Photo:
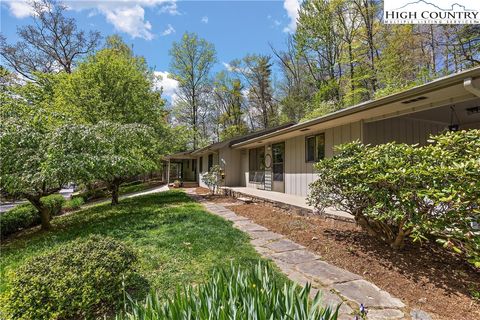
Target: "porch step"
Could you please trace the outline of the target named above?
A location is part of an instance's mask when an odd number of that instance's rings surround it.
[[[191,188],[200,186],[198,184],[198,182],[185,182],[184,180],[182,187],[187,188]]]

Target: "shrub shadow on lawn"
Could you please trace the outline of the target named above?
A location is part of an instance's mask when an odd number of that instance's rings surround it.
[[[389,268],[395,269],[405,277],[419,284],[427,282],[441,288],[450,294],[454,294],[461,293],[468,296],[470,295],[469,290],[480,283],[480,275],[466,262],[459,257],[454,255],[433,242],[415,243],[411,241],[407,242],[404,249],[398,251],[393,249],[387,244],[361,231],[328,229],[324,231],[325,236],[329,237],[346,245],[350,245],[353,249],[352,254],[365,255],[373,259],[378,261],[383,265]]]

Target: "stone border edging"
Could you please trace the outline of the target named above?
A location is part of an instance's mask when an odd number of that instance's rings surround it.
[[[392,296],[387,292],[367,281],[360,276],[321,260],[321,257],[309,251],[303,246],[296,243],[277,233],[272,232],[247,218],[239,215],[221,205],[207,201],[193,192],[186,193],[200,203],[210,212],[232,222],[234,227],[248,234],[255,249],[261,256],[274,262],[289,279],[301,285],[311,282],[313,296],[319,291],[323,296],[323,301],[328,305],[335,306],[342,302],[339,312],[339,320],[353,319],[354,310],[358,310],[361,302],[368,310],[368,320],[392,320],[405,319],[406,305],[399,299]]]

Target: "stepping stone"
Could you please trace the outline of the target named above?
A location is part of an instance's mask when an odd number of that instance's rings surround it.
[[[240,224],[239,224],[236,222],[233,226],[245,232],[264,231],[268,231],[268,229],[264,227],[254,223]],[[239,222],[241,222],[240,220]]]
[[[355,274],[343,269],[337,267],[323,261],[311,261],[313,262],[304,263],[297,266],[297,269],[305,274],[309,277],[311,277],[323,284],[327,286],[336,283],[362,279],[361,277]]]
[[[315,299],[314,298],[318,291],[319,293],[320,291],[321,297],[322,305],[329,306],[334,310],[340,303],[341,305],[339,310],[339,314],[350,315],[353,311],[353,309],[347,304],[336,294],[326,289],[320,289],[312,288],[310,294],[311,299]]]
[[[264,246],[269,243],[276,240],[277,239],[254,239],[249,242],[254,246]]]
[[[275,265],[285,274],[292,280],[296,282],[296,280],[290,277],[290,274],[293,274],[294,278],[296,275],[292,273],[294,273],[299,274],[297,275],[302,276],[301,274],[296,271],[295,270],[295,265],[278,260],[276,262],[275,260]]]
[[[393,320],[404,319],[404,314],[402,311],[395,309],[381,309],[379,310],[373,309],[369,310],[366,311],[368,311],[367,315],[369,320]]]
[[[239,218],[236,214],[230,213],[232,214],[226,214],[221,216],[226,219],[232,221],[236,221],[241,220],[243,219],[239,219]]]
[[[272,253],[271,252],[269,249],[263,247],[257,246],[254,247],[257,252],[263,256],[266,256]]]
[[[271,256],[276,260],[280,260],[289,263],[294,264],[298,264],[307,262],[319,259],[319,256],[305,250],[296,250],[292,251],[288,251],[279,253],[275,253]]]
[[[283,236],[279,234],[269,231],[262,231],[256,232],[258,231],[252,231],[254,232],[249,232],[250,237],[254,239],[271,240],[282,238]]]
[[[304,249],[305,247],[298,244],[290,240],[286,239],[280,239],[280,240],[266,244],[265,247],[266,247],[276,252],[282,252],[295,250]]]
[[[402,308],[406,305],[398,299],[393,297],[387,292],[383,291],[373,284],[363,279],[361,280],[357,280],[341,283],[334,284],[332,287],[348,300],[351,300],[359,304],[363,303],[367,307],[390,308]]]

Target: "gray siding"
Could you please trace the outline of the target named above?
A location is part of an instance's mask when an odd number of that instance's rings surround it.
[[[305,161],[305,138],[309,136],[324,132],[325,134],[325,149],[326,157],[331,157],[334,153],[333,147],[336,145],[357,140],[361,140],[362,136],[362,122],[355,122],[353,123],[316,132],[310,132],[302,136],[285,140],[285,193],[301,196],[307,196],[308,190],[308,185],[316,179],[318,175],[314,172],[313,163],[309,163]]]
[[[369,144],[376,145],[391,142],[414,144],[418,144],[422,145],[426,144],[430,135],[439,133],[446,129],[445,125],[433,122],[407,118],[392,118],[365,124],[365,137],[364,142]]]

